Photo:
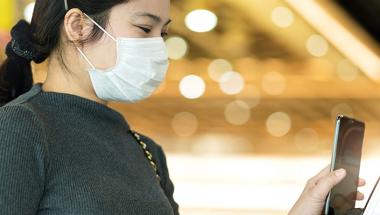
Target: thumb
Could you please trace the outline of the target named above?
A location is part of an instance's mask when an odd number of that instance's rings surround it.
[[[342,180],[346,175],[346,171],[343,169],[338,169],[321,178],[320,179],[314,188],[315,194],[323,199],[324,199],[333,187],[342,181]]]

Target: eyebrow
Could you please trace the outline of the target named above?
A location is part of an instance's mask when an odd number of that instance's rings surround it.
[[[160,18],[159,16],[146,12],[138,12],[134,14],[134,16],[141,17],[147,17],[151,19],[155,22],[158,23],[162,22],[161,16]],[[167,25],[173,20],[170,19],[164,24]]]

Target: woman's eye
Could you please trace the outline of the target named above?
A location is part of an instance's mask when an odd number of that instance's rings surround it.
[[[145,32],[146,33],[150,33],[151,31],[151,29],[139,26],[136,26]]]

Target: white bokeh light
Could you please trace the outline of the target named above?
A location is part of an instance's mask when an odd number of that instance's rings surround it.
[[[186,26],[191,30],[195,32],[207,32],[212,30],[217,26],[218,20],[217,16],[212,12],[208,10],[200,9],[191,12],[186,16],[185,21]]]
[[[319,57],[325,56],[328,53],[329,49],[329,45],[326,39],[323,37],[319,35],[312,35],[312,37],[311,35],[307,41],[306,46],[306,47],[308,51],[312,56]]]
[[[280,137],[284,136],[290,131],[291,127],[291,120],[288,114],[281,112],[277,112],[272,114],[267,118],[266,125],[267,130],[272,136],[276,137]]]
[[[166,40],[166,44],[168,51],[169,58],[173,60],[178,60],[184,57],[187,53],[188,49],[188,45],[186,41],[183,38],[179,37],[172,37]]]
[[[240,93],[244,88],[245,82],[243,76],[239,73],[232,71],[230,71],[223,74],[220,80],[220,88],[225,94],[230,95],[234,95]]]
[[[275,25],[279,27],[284,28],[289,27],[294,21],[294,16],[292,12],[289,8],[281,6],[276,8],[275,8],[272,13],[272,20]]]
[[[234,125],[242,125],[247,123],[250,119],[251,114],[249,105],[243,101],[237,100],[230,103],[226,106],[225,113],[225,117],[228,122]]]
[[[30,3],[25,7],[24,12],[24,17],[26,21],[30,23],[32,19],[33,15],[34,8],[35,6],[35,2],[32,2]]]
[[[199,98],[205,93],[206,87],[205,81],[200,77],[195,75],[189,75],[185,77],[180,81],[179,89],[180,87],[180,93],[186,98],[191,99],[195,99]]]
[[[217,82],[220,82],[220,80],[223,74],[227,72],[232,70],[233,68],[231,63],[224,59],[216,59],[209,64],[208,71],[209,77],[213,80]]]

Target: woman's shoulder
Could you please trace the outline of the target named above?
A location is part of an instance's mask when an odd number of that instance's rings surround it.
[[[20,122],[29,122],[37,119],[35,112],[31,106],[30,104],[24,103],[17,103],[19,104],[11,103],[13,104],[9,103],[0,108],[0,124],[2,125],[6,124],[9,120],[9,123],[13,122],[13,124]]]
[[[30,90],[22,94],[16,98],[11,101],[0,107],[0,128],[4,129],[4,126],[12,127],[12,123],[15,126],[22,124],[32,124],[39,120],[38,119],[35,109],[32,102],[29,101],[39,93],[38,89],[35,84]]]
[[[35,96],[40,92],[40,88],[39,88],[38,84],[34,84],[30,90],[22,94],[16,98],[11,101],[10,101],[4,105],[5,106],[0,107],[0,112],[1,110],[1,108],[9,106],[16,106],[21,105],[27,103]]]
[[[41,121],[31,105],[32,104],[22,102],[20,103],[9,103],[4,106],[0,107],[0,136],[7,135],[5,136],[13,135],[17,135],[21,138],[25,138],[28,139],[33,137],[36,138],[42,138],[43,133],[43,127]]]

